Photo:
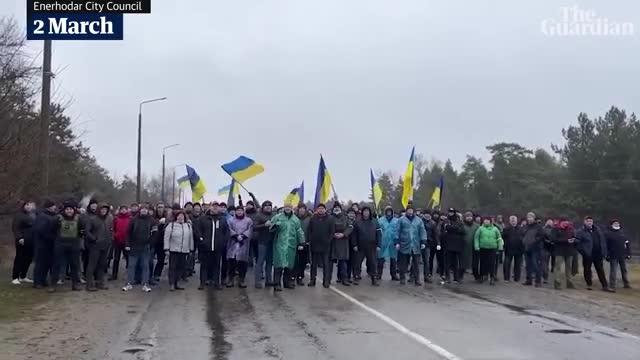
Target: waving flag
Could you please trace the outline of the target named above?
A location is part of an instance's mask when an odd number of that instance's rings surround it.
[[[430,200],[431,204],[431,206],[433,209],[441,207],[440,206],[443,192],[444,182],[443,176],[440,176],[439,183],[439,184],[434,190]]]
[[[412,150],[408,165],[405,174],[403,181],[403,190],[402,195],[401,202],[404,208],[408,207],[408,202],[413,199],[414,181],[414,172],[415,150],[415,145]]]
[[[263,172],[264,172],[264,167],[253,160],[249,158],[244,156],[240,156],[235,160],[231,162],[225,164],[221,166],[223,170],[239,183],[243,183],[247,180]]]
[[[295,188],[291,190],[289,194],[285,197],[284,204],[290,204],[295,207],[299,205],[300,203],[304,203],[304,181],[303,181],[300,186]]]
[[[238,182],[237,184],[233,178],[230,184],[223,187],[218,190],[218,195],[221,196],[229,194],[232,188],[233,188],[232,196],[239,193],[239,189]]]
[[[187,175],[184,176],[177,179],[178,186],[183,189],[189,188],[190,187],[190,183],[189,178]]]
[[[192,201],[195,202],[200,201],[203,197],[203,196],[207,191],[206,187],[204,183],[194,168],[193,168],[186,164],[187,173],[187,177],[189,181],[191,186],[192,196]]]
[[[322,155],[321,157],[318,170],[316,192],[314,202],[314,209],[321,203],[326,203],[329,199],[332,187],[332,180],[324,161]]]
[[[370,169],[370,176],[372,192],[374,204],[376,209],[378,209],[382,196],[382,190],[379,183],[375,177],[372,169]]]

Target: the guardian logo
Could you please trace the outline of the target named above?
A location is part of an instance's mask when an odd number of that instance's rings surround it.
[[[569,7],[564,7],[560,9],[561,15],[559,19],[546,19],[541,22],[541,31],[544,35],[554,37],[578,37],[597,36],[599,37],[634,36],[634,24],[630,22],[619,22],[613,21],[605,17],[598,16],[594,10],[590,9],[580,9],[577,4]]]

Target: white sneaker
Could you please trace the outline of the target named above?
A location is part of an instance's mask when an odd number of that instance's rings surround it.
[[[86,280],[84,278],[80,278],[80,283],[82,284],[86,284]]]
[[[151,292],[151,288],[146,284],[144,286],[143,284],[142,291],[147,292]]]
[[[19,280],[22,282],[29,283],[33,283],[33,280],[32,280],[28,278],[24,278]]]
[[[57,285],[64,285],[64,280],[58,280],[57,283]]]
[[[17,279],[13,279],[11,282],[11,284],[16,285],[20,285],[21,283],[21,281],[20,280],[16,278]]]
[[[129,291],[133,289],[133,286],[131,284],[127,283],[122,289],[122,291]]]

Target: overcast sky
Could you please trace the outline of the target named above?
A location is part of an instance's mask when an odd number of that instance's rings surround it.
[[[61,70],[54,81],[56,100],[74,100],[69,112],[98,162],[116,176],[135,175],[138,102],[166,95],[170,100],[143,108],[143,169],[147,174],[161,171],[161,147],[178,142],[182,146],[168,151],[168,164],[190,163],[201,175],[214,199],[216,190],[230,181],[219,167],[242,153],[265,165],[265,173],[245,183],[261,200],[270,199],[280,203],[287,192],[304,178],[307,198],[313,198],[319,154],[323,154],[341,199],[365,199],[369,191],[369,169],[403,171],[412,145],[427,158],[450,159],[459,168],[469,153],[487,158],[485,146],[503,140],[534,148],[562,142],[561,129],[574,122],[579,111],[600,116],[612,105],[637,112],[640,53],[640,2],[634,1],[483,0],[479,1],[389,0],[236,0],[232,1],[154,0],[151,15],[125,15],[125,41],[78,41],[54,42],[53,68]],[[543,19],[561,20],[561,7],[575,4],[613,22],[635,24],[635,35],[624,37],[546,37],[540,29]],[[1,0],[0,14],[12,14],[25,26],[25,0]],[[32,43],[35,52],[41,47],[41,41]]]

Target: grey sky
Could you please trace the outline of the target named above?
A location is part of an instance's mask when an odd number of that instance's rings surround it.
[[[313,197],[319,153],[323,153],[341,199],[365,199],[369,191],[368,168],[403,171],[412,145],[427,158],[451,159],[458,168],[469,153],[486,157],[485,146],[500,141],[513,141],[529,147],[545,147],[562,141],[560,130],[570,124],[581,111],[598,116],[614,104],[630,111],[637,110],[640,55],[640,3],[633,1],[438,1],[418,0],[232,1],[154,0],[151,15],[125,15],[125,41],[54,42],[54,68],[64,69],[54,82],[58,98],[75,100],[70,112],[99,163],[116,175],[135,174],[136,127],[137,105],[141,100],[162,96],[170,97],[167,102],[148,105],[144,110],[143,168],[148,173],[160,171],[162,146],[178,142],[183,146],[169,151],[168,164],[190,163],[198,170],[214,199],[216,190],[230,181],[218,166],[242,153],[265,165],[265,173],[245,184],[262,200],[269,198],[280,203],[287,192],[304,178],[307,198]],[[633,22],[636,34],[629,37],[547,37],[540,31],[542,19],[561,19],[560,7],[576,4],[614,22]],[[25,0],[2,0],[0,14],[13,13],[24,26]],[[32,43],[35,50],[42,46],[39,42]]]

